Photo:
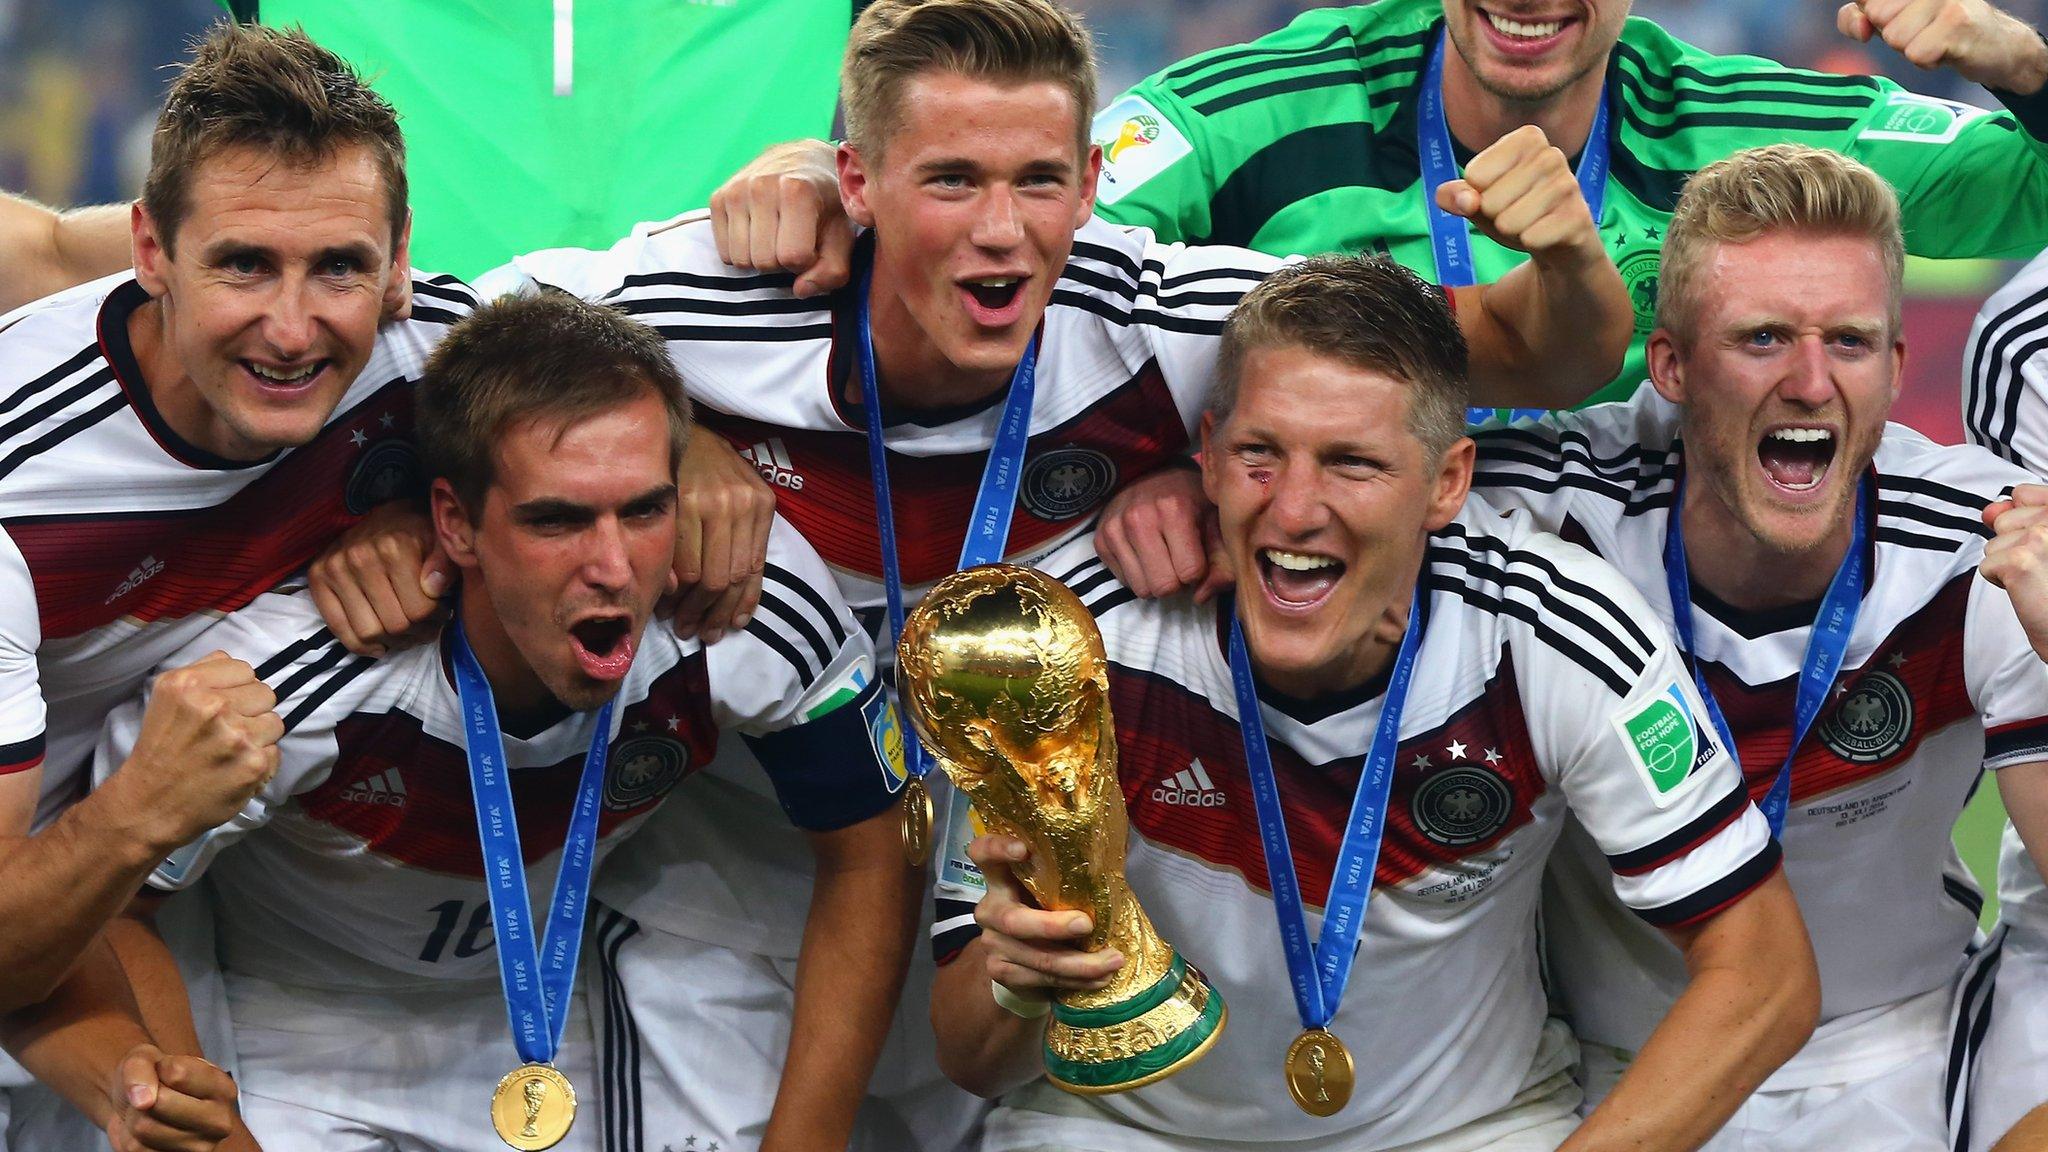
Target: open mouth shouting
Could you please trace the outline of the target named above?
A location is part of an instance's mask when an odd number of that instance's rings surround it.
[[[1783,426],[1768,430],[1758,443],[1756,454],[1766,481],[1780,494],[1796,498],[1821,488],[1835,456],[1838,437],[1831,429],[1811,426]]]
[[[1490,41],[1505,54],[1513,56],[1536,56],[1548,51],[1563,40],[1571,28],[1579,22],[1575,17],[1564,16],[1541,19],[1509,17],[1481,7],[1482,23]]]
[[[572,646],[578,665],[585,674],[594,680],[610,682],[622,679],[630,668],[635,655],[636,643],[630,616],[620,613],[587,616],[570,626],[569,631]]]
[[[1306,612],[1318,608],[1327,600],[1346,570],[1345,564],[1332,556],[1262,547],[1257,554],[1261,583],[1269,601],[1282,611]]]
[[[957,282],[966,302],[969,315],[979,325],[992,328],[1005,327],[1016,322],[1023,313],[1023,289],[1028,277],[1017,275],[997,275],[967,278]]]
[[[273,365],[243,358],[239,363],[261,390],[268,392],[298,393],[306,389],[317,379],[329,364],[328,359],[318,359],[299,364]]]

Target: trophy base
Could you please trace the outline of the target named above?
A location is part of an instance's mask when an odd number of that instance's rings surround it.
[[[1220,994],[1176,953],[1167,974],[1144,991],[1126,1001],[1100,1008],[1078,1009],[1057,1002],[1046,1037],[1044,1057],[1048,1078],[1060,1089],[1083,1095],[1109,1094],[1138,1088],[1173,1074],[1205,1055],[1225,1026],[1228,1011]]]

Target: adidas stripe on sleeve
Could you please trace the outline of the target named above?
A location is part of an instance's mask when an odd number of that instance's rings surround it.
[[[1987,448],[2015,464],[2041,474],[2048,466],[2048,253],[2033,260],[1983,305],[1973,324],[1964,355],[1962,411],[1964,427],[1971,442]]]
[[[905,777],[899,735],[892,744],[893,716],[876,674],[871,638],[856,623],[823,561],[795,530],[778,517],[771,530],[760,606],[745,629],[705,648],[714,717],[721,728],[737,729],[766,772],[785,813],[799,828],[825,832],[857,823],[887,808]]]
[[[1223,324],[1242,296],[1287,261],[1247,249],[1220,245],[1164,244],[1149,231],[1091,221],[1078,232],[1071,257],[1050,303],[1071,306],[1111,322],[1108,334],[1123,355],[1127,371],[1137,373],[1149,360],[1156,363],[1174,397],[1183,424],[1192,440],[1213,385]]]

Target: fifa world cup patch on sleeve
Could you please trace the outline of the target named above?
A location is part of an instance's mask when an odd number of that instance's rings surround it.
[[[1883,140],[1940,145],[1952,142],[1973,120],[1990,115],[1985,110],[1963,103],[1907,92],[1893,92],[1866,123],[1858,139]]]
[[[884,775],[886,788],[892,794],[902,789],[909,778],[902,718],[894,700],[887,691],[878,691],[863,704],[862,712],[873,748]]]
[[[1670,806],[1694,787],[1702,771],[1721,751],[1712,731],[1689,701],[1679,684],[1673,683],[1657,693],[1626,705],[1610,718],[1629,759],[1648,788],[1653,803],[1660,809]]]
[[[1099,203],[1113,204],[1193,151],[1189,141],[1152,104],[1137,95],[1125,95],[1098,114],[1093,123],[1093,141],[1103,149],[1103,163],[1097,193]]]

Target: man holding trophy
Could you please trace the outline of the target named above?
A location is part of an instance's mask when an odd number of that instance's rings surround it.
[[[1202,424],[1203,475],[1240,588],[1234,599],[1137,601],[1081,538],[1038,565],[1077,592],[1079,604],[989,568],[943,581],[908,620],[900,659],[907,711],[978,814],[957,805],[942,842],[934,1021],[947,1074],[979,1094],[1002,1097],[983,1146],[991,1151],[1083,1150],[1697,1148],[1812,1029],[1819,987],[1805,933],[1772,841],[1677,654],[1628,583],[1589,553],[1467,498],[1474,448],[1464,434],[1466,350],[1440,297],[1385,260],[1325,259],[1286,269],[1249,294],[1225,327],[1217,390]],[[1547,1018],[1534,929],[1540,872],[1568,816],[1583,824],[1612,863],[1621,900],[1683,949],[1692,980],[1622,1083],[1580,1127],[1569,1036]],[[1136,931],[1114,884],[1070,869],[1118,866],[1074,847],[1071,813],[1092,806],[1097,841],[1130,841],[1122,872],[1149,919]],[[1188,1048],[1179,1064],[1104,1085],[1074,1075],[1075,1051],[1112,1060]],[[1139,1021],[1096,1045],[1067,1044],[1060,1029],[1128,1016],[1164,990],[1179,1015]],[[1201,974],[1158,977],[1151,925]],[[1227,1027],[1204,1023],[1217,993],[1231,1005]]]

